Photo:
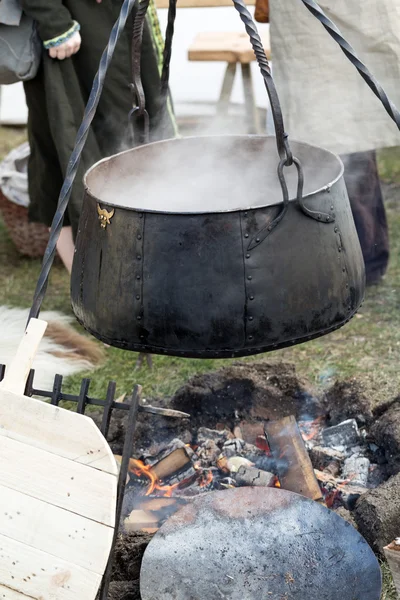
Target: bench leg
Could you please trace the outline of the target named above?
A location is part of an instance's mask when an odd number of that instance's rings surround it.
[[[259,134],[260,132],[259,113],[255,102],[250,64],[241,64],[243,83],[243,87],[245,102],[246,117],[248,122],[248,134]]]
[[[228,111],[234,82],[236,73],[237,63],[228,63],[225,73],[220,95],[217,106],[217,118],[226,116]]]

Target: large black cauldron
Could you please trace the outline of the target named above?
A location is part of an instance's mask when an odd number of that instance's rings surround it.
[[[272,137],[224,136],[180,139],[145,145],[102,161],[93,167],[86,176],[86,194],[76,244],[76,252],[72,275],[72,303],[77,318],[93,335],[110,345],[130,350],[189,357],[229,357],[255,354],[310,340],[342,326],[354,315],[364,298],[364,264],[343,178],[343,165],[338,157],[327,151],[292,141],[291,148],[304,169],[304,193],[297,192],[298,175],[295,166],[285,168],[290,201],[283,215],[282,185],[277,172],[276,138]]]

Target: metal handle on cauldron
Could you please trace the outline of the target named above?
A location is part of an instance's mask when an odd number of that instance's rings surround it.
[[[324,213],[315,213],[304,206],[303,197],[304,176],[300,161],[292,153],[288,139],[288,135],[285,131],[283,117],[278,94],[272,77],[270,65],[265,53],[263,45],[254,21],[243,0],[233,0],[233,4],[238,12],[248,34],[255,54],[260,71],[263,77],[266,89],[268,94],[275,127],[276,142],[280,161],[278,167],[278,176],[282,191],[283,197],[282,207],[277,216],[267,225],[257,232],[248,245],[248,250],[255,248],[273,231],[286,214],[289,204],[289,194],[284,174],[284,167],[288,167],[294,164],[298,172],[297,201],[304,213],[313,218],[327,222],[332,220],[332,216]]]

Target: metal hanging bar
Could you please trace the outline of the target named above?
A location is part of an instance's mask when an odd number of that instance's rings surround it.
[[[113,27],[108,44],[102,55],[98,71],[95,77],[87,105],[85,109],[82,122],[77,134],[74,148],[69,161],[66,176],[59,197],[57,210],[52,223],[49,240],[45,253],[30,312],[29,319],[38,318],[47,288],[49,275],[53,264],[57,244],[61,231],[65,214],[79,165],[81,157],[97,107],[99,103],[109,65],[112,59],[116,45],[125,28],[129,16],[134,6],[138,0],[124,0],[119,17]]]

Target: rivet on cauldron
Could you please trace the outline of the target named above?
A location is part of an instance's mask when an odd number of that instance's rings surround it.
[[[253,338],[252,334],[251,336],[250,334],[248,337],[249,340],[252,340]]]
[[[140,316],[141,315],[137,316],[137,320],[139,321],[143,318]]]
[[[256,242],[259,243],[260,242],[260,238],[256,238]]]
[[[243,236],[246,238],[250,237],[249,236],[249,234],[247,233]]]
[[[248,317],[249,321],[253,321],[253,317],[251,316]]]
[[[137,255],[137,260],[141,260],[141,258],[142,258],[140,254]]]
[[[333,212],[334,209],[334,207],[332,204],[330,208]]]
[[[334,229],[335,234],[336,233],[338,232],[338,228],[336,226]]]
[[[249,297],[250,300],[254,300],[254,296],[252,295],[250,296]]]
[[[326,218],[326,221],[329,222],[330,220],[329,214]]]
[[[250,258],[251,255],[250,254],[246,254],[246,258]]]
[[[346,269],[344,266],[342,269],[343,273],[347,272],[346,271]]]
[[[145,336],[144,335],[140,335],[140,339],[144,339]]]
[[[246,211],[244,214],[244,217],[247,217],[248,215],[248,214]]]
[[[143,218],[143,213],[139,213],[139,217],[142,218]]]
[[[349,287],[349,285],[347,282],[346,284],[346,289],[350,288]]]
[[[252,276],[250,274],[247,278],[248,280],[252,280]]]
[[[318,214],[318,219],[321,219],[321,214]]]
[[[342,250],[341,246],[340,248],[339,246],[338,251],[341,252]]]
[[[268,231],[270,231],[272,230],[272,226],[270,226],[272,225],[268,226],[267,230],[268,228]]]
[[[140,234],[138,234],[137,237],[138,240],[141,240],[142,239],[142,235]]]
[[[139,276],[138,274],[136,277],[137,280],[140,280],[141,278],[140,274]]]
[[[136,295],[136,299],[139,300],[140,300],[140,295]]]

